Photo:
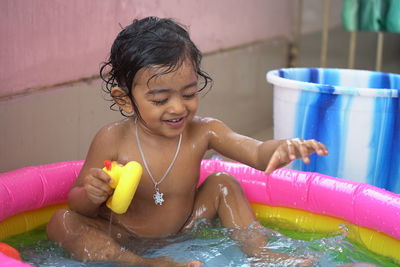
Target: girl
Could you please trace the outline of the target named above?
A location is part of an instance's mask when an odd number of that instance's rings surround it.
[[[149,17],[134,22],[120,32],[113,44],[109,60],[101,68],[101,76],[116,106],[127,118],[107,125],[99,131],[92,142],[83,167],[69,195],[70,210],[60,210],[54,215],[47,228],[49,238],[70,252],[75,259],[91,261],[113,261],[137,265],[156,266],[201,266],[200,261],[177,263],[168,258],[145,258],[140,256],[145,242],[157,240],[186,232],[194,226],[195,222],[202,219],[211,220],[219,217],[222,227],[233,228],[232,237],[240,242],[245,253],[270,261],[291,260],[300,264],[309,264],[310,260],[292,258],[284,254],[274,253],[265,249],[267,238],[259,229],[255,216],[237,181],[226,173],[216,173],[208,177],[200,187],[196,187],[199,176],[200,163],[206,151],[212,148],[225,156],[269,173],[299,157],[308,164],[309,154],[328,155],[324,145],[314,140],[272,140],[263,142],[235,133],[222,122],[217,119],[196,117],[200,92],[211,85],[212,79],[200,69],[201,55],[184,28],[172,20]],[[103,204],[114,193],[109,185],[110,177],[101,170],[104,160],[111,160],[123,164],[133,160],[142,164],[145,170],[133,200],[127,212],[121,215],[113,214],[110,225],[111,211]],[[127,251],[128,244],[133,247]]]

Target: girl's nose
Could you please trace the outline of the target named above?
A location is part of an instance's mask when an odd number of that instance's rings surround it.
[[[176,96],[171,99],[170,104],[168,108],[168,112],[170,113],[177,114],[182,114],[185,112],[186,108],[183,99],[180,97]]]

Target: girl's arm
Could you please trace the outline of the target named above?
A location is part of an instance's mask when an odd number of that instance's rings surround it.
[[[102,170],[104,160],[112,160],[115,158],[113,154],[114,148],[116,147],[113,141],[113,136],[112,132],[104,128],[98,132],[92,142],[84,164],[77,179],[68,196],[68,203],[71,209],[87,216],[97,216],[100,207],[108,198],[112,193],[112,188],[108,185],[111,181],[110,177]]]
[[[208,130],[209,147],[215,150],[225,156],[232,159],[243,163],[259,170],[263,170],[268,174],[274,170],[282,167],[288,164],[292,161],[298,158],[302,158],[305,163],[309,163],[309,155],[315,152],[320,156],[327,155],[328,151],[323,144],[314,140],[302,140],[298,138],[283,140],[270,140],[262,142],[246,136],[241,135],[233,131],[222,122],[215,119],[205,119],[204,121]]]

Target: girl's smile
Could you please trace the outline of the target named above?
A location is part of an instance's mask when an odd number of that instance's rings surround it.
[[[192,120],[197,111],[199,98],[198,97],[198,77],[191,63],[186,59],[177,69],[171,72],[163,73],[166,68],[146,68],[142,69],[136,74],[132,88],[132,94],[140,113],[141,118],[145,121],[145,125],[140,125],[151,133],[168,137],[174,137],[182,133],[186,124]]]
[[[173,119],[169,120],[165,120],[166,124],[172,127],[173,128],[179,128],[183,126],[185,122],[185,118],[182,117],[182,118]]]

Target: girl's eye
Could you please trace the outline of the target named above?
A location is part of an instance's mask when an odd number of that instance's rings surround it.
[[[156,105],[161,105],[165,104],[168,100],[168,98],[160,100],[152,100],[151,102]]]
[[[183,97],[187,99],[189,99],[194,98],[197,94],[198,93],[196,90],[196,92],[189,94],[184,94]]]

